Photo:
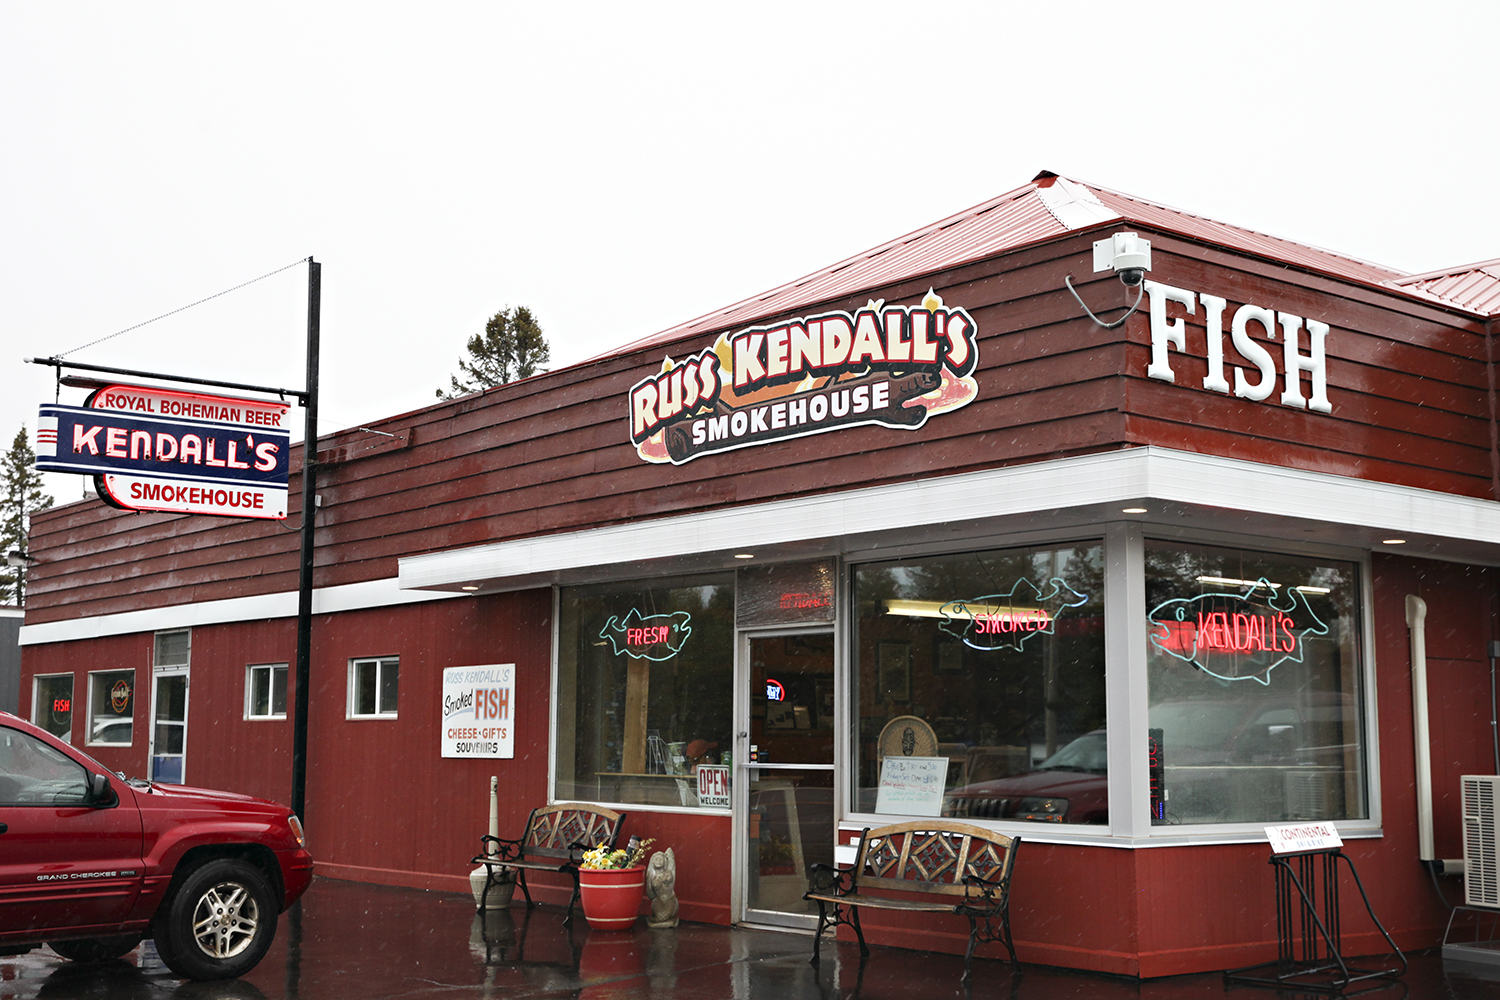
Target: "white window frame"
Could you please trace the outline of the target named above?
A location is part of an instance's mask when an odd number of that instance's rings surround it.
[[[398,718],[397,705],[390,706],[388,711],[381,702],[382,680],[385,670],[388,666],[397,670],[397,693],[396,700],[399,705],[399,656],[385,656],[363,657],[350,659],[347,680],[346,719],[351,720],[392,720]],[[372,664],[376,672],[375,694],[376,700],[375,711],[371,713],[362,713],[358,711],[357,701],[359,688],[358,681],[360,669]]]
[[[135,734],[134,722],[136,702],[139,694],[136,672],[133,668],[124,668],[115,667],[89,671],[86,675],[86,693],[85,746],[125,748],[134,746]],[[93,739],[96,706],[94,696],[94,677],[105,674],[128,674],[130,678],[132,703],[130,716],[131,728],[131,739],[128,743],[108,742],[98,742]],[[75,688],[74,703],[76,707],[76,686]]]
[[[280,675],[282,687],[284,705],[289,675],[288,670],[289,664],[283,663],[270,663],[250,664],[246,666],[244,718],[248,721],[277,721],[286,719],[287,715],[284,710],[278,713],[272,709],[275,699],[276,677]],[[267,692],[267,711],[263,713],[256,713],[254,704],[255,676],[258,671],[268,671],[270,675],[270,682]]]

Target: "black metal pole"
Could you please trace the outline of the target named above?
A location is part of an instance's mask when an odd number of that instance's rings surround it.
[[[291,807],[306,824],[306,783],[312,623],[312,600],[314,557],[314,533],[317,505],[316,479],[321,275],[321,265],[309,257],[305,417],[301,499],[302,504],[296,666],[294,690],[293,766]]]

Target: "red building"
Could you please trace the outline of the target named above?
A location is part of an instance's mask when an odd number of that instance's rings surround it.
[[[1272,959],[1276,929],[1265,826],[1314,819],[1334,822],[1381,918],[1403,948],[1436,944],[1447,916],[1421,858],[1461,857],[1459,775],[1495,773],[1489,661],[1496,630],[1500,481],[1492,326],[1500,281],[1481,265],[1414,277],[1044,173],[1028,185],[831,267],[581,364],[323,439],[305,821],[322,875],[460,891],[486,821],[488,776],[500,776],[502,831],[518,833],[530,808],[551,800],[597,800],[627,811],[625,830],[675,848],[684,919],[810,926],[798,873],[871,825],[941,812],[1022,836],[1011,908],[1021,960],[1150,977]],[[299,504],[295,453],[287,524],[125,512],[83,501],[33,517],[20,707],[116,769],[287,799],[290,771]],[[958,951],[968,928],[866,916],[872,941]],[[914,791],[880,779],[893,719],[917,734],[930,783]],[[1138,290],[1095,266],[1095,243],[1128,232],[1150,242],[1150,265]],[[1345,907],[1346,952],[1381,952],[1384,943],[1354,901]],[[1415,731],[1414,666],[1425,666],[1427,736]],[[1430,770],[1432,848],[1425,849],[1418,785]],[[465,705],[474,677],[499,686]]]

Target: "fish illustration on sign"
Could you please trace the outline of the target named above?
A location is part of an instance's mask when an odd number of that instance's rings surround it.
[[[1164,601],[1149,613],[1150,643],[1157,649],[1223,681],[1252,680],[1269,687],[1271,670],[1288,661],[1299,663],[1305,659],[1307,638],[1326,636],[1330,630],[1309,605],[1306,592],[1296,587],[1283,587],[1260,578],[1241,592],[1220,591]]]
[[[1073,589],[1061,579],[1055,577],[1045,583],[1046,591],[1024,578],[1018,579],[1009,591],[971,599],[950,601],[938,608],[944,620],[939,627],[972,648],[984,650],[1012,649],[1021,652],[1030,636],[1055,634],[1057,618],[1068,609],[1081,606],[1089,600],[1088,596]]]
[[[665,614],[642,615],[638,609],[633,609],[623,617],[612,615],[598,635],[611,643],[615,655],[627,655],[633,658],[660,661],[668,659],[680,652],[692,631],[689,612],[684,611]]]

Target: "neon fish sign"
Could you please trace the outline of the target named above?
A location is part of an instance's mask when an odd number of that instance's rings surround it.
[[[1081,606],[1089,600],[1088,596],[1073,589],[1060,578],[1053,578],[1045,583],[1046,591],[1022,577],[1008,591],[972,599],[950,601],[938,608],[943,620],[939,627],[972,648],[984,650],[1014,649],[1021,652],[1027,639],[1036,634],[1055,634],[1057,617],[1068,609]]]
[[[1293,587],[1277,588],[1263,578],[1250,585],[1245,592],[1216,592],[1164,601],[1147,615],[1153,630],[1148,638],[1155,648],[1224,681],[1252,680],[1269,686],[1271,671],[1286,661],[1303,662],[1307,636],[1327,636],[1330,628],[1312,611],[1303,592]]]
[[[642,615],[638,609],[632,609],[623,619],[612,615],[598,635],[611,643],[615,655],[627,655],[633,658],[660,662],[669,659],[681,651],[692,631],[690,624],[690,613],[685,611],[666,614]]]

